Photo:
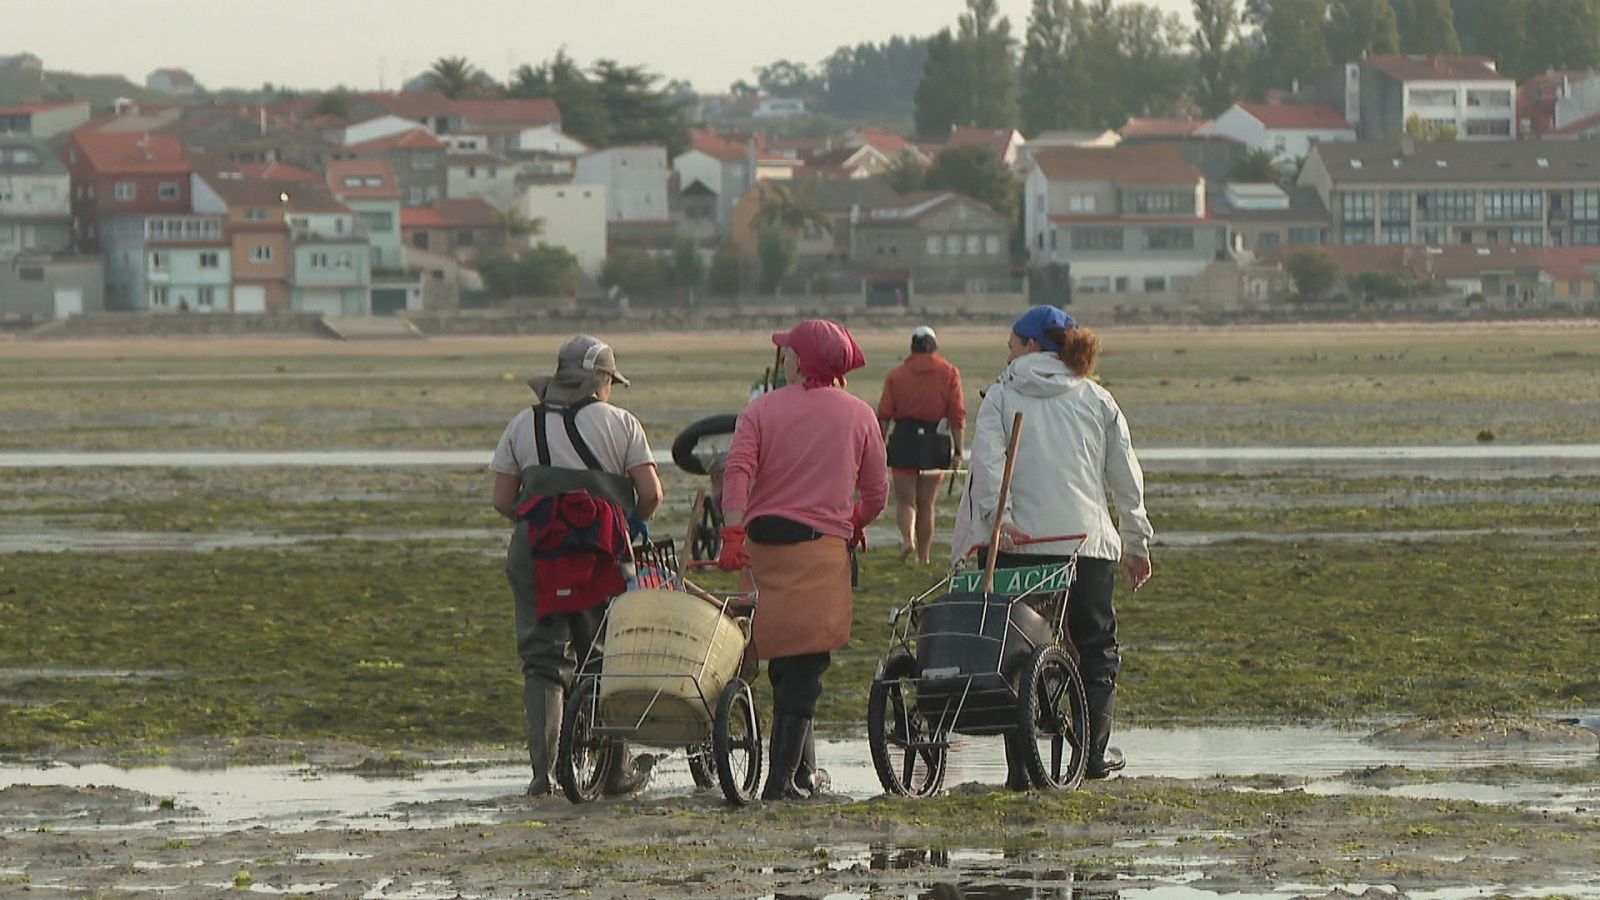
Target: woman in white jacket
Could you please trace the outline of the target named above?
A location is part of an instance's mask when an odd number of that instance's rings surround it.
[[[958,515],[954,552],[961,557],[991,534],[1014,414],[1023,412],[1024,421],[1009,498],[1001,514],[1000,568],[1023,567],[1066,561],[1070,547],[1049,543],[1017,544],[1030,536],[1087,533],[1068,600],[1068,633],[1077,650],[1088,702],[1090,738],[1086,777],[1098,780],[1125,766],[1121,751],[1107,746],[1114,717],[1114,695],[1120,662],[1113,594],[1118,559],[1131,589],[1138,590],[1152,574],[1149,546],[1153,533],[1144,505],[1142,471],[1133,450],[1126,418],[1109,392],[1090,379],[1100,353],[1100,337],[1054,306],[1033,307],[1014,323],[1009,339],[1008,367],[985,395],[978,414],[970,456],[970,478]],[[1025,790],[1028,784],[1020,749],[1007,737],[1008,787]],[[1120,530],[1109,515],[1107,493],[1119,514]]]

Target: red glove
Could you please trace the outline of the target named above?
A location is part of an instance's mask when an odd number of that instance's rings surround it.
[[[720,529],[721,549],[717,564],[718,568],[727,571],[738,571],[749,567],[751,563],[750,557],[745,545],[746,533],[742,526],[725,526]]]
[[[853,530],[852,536],[848,544],[850,550],[860,549],[864,553],[868,548],[865,528],[868,522],[864,517],[861,507],[858,503],[853,510],[851,522]]]

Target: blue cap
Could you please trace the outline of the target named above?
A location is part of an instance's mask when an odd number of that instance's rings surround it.
[[[1061,309],[1047,305],[1040,305],[1030,309],[1013,324],[1012,330],[1025,339],[1036,341],[1045,349],[1053,352],[1061,349],[1060,345],[1046,336],[1048,330],[1068,330],[1076,326],[1075,320]]]

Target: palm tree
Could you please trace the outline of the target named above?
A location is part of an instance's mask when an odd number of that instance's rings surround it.
[[[433,77],[437,90],[453,99],[465,96],[473,92],[479,87],[480,73],[465,57],[455,56],[438,58],[431,66],[429,72]]]
[[[757,233],[771,228],[794,236],[811,228],[830,233],[833,229],[833,223],[826,213],[817,205],[808,188],[794,188],[773,184],[764,191],[760,207],[751,224],[752,231]]]

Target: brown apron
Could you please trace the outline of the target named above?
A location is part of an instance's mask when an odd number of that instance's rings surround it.
[[[758,596],[752,623],[752,653],[758,661],[840,649],[849,640],[852,618],[852,600],[849,557],[844,539],[825,535],[817,540],[795,544],[777,545],[752,542],[747,543]],[[744,591],[750,589],[749,572],[741,580]]]

